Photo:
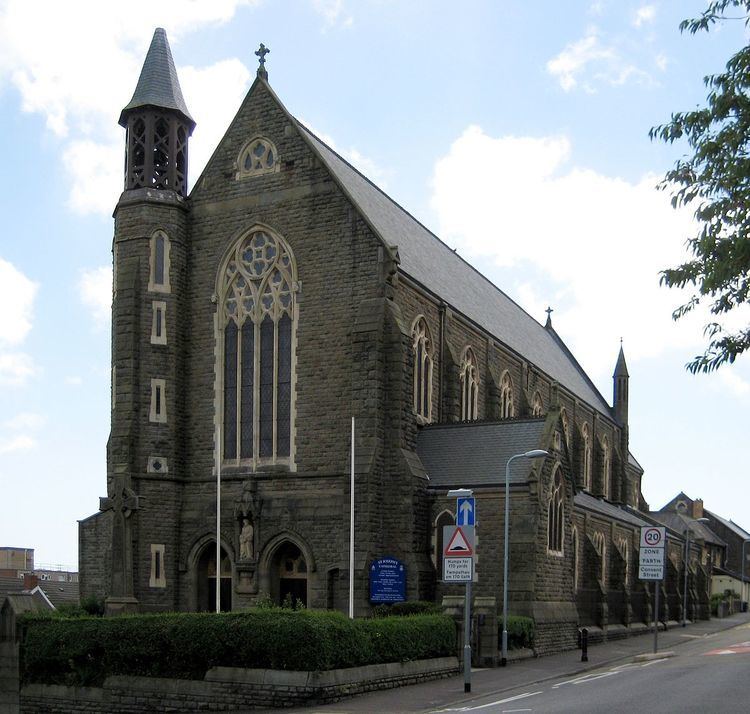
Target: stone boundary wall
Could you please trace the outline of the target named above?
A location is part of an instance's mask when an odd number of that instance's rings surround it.
[[[393,663],[317,672],[304,672],[216,667],[207,672],[204,681],[124,676],[108,676],[102,688],[35,684],[24,686],[20,692],[21,713],[70,714],[80,712],[105,712],[109,714],[141,714],[145,712],[234,711],[265,707],[287,707],[304,704],[319,704],[334,701],[344,697],[375,690],[392,688],[455,675],[459,672],[457,657],[446,657],[402,663]]]

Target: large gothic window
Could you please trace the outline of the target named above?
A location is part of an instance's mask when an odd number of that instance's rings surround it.
[[[464,351],[460,372],[461,404],[461,419],[465,421],[473,420],[477,419],[478,411],[478,401],[479,377],[477,361],[473,351],[469,346]]]
[[[221,359],[223,415],[223,456],[226,463],[290,463],[293,392],[293,347],[296,321],[295,300],[296,270],[291,251],[281,239],[266,229],[254,229],[240,239],[224,265],[220,280],[221,302],[219,321],[223,351]]]
[[[506,371],[502,376],[500,386],[500,418],[512,418],[515,414],[513,399],[513,387],[511,378],[509,373]]]
[[[554,474],[552,484],[552,491],[548,506],[548,519],[547,528],[548,542],[547,546],[549,552],[559,554],[563,553],[564,501],[563,503],[564,491],[563,481],[561,470],[557,468]]]
[[[431,418],[432,386],[432,343],[428,326],[424,317],[419,317],[415,322],[412,330],[414,366],[413,385],[413,405],[415,413],[428,422]]]

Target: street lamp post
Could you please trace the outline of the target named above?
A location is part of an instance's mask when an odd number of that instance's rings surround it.
[[[684,570],[683,610],[682,626],[686,627],[687,611],[688,576],[689,558],[690,530],[690,526],[688,523],[685,530],[686,542],[685,547]],[[696,522],[709,522],[709,518],[697,518]]]
[[[507,605],[508,591],[509,538],[509,516],[510,510],[509,493],[510,465],[514,460],[522,458],[533,459],[542,458],[548,456],[548,452],[540,449],[535,449],[523,453],[514,455],[509,458],[506,464],[505,475],[505,506],[504,529],[504,555],[503,578],[503,620],[502,641],[501,666],[506,666],[507,662],[507,629],[508,609]]]

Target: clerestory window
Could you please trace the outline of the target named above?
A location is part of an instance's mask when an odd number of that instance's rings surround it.
[[[478,413],[479,374],[476,358],[472,349],[468,346],[464,351],[460,372],[461,406],[461,419],[464,421],[476,420]]]
[[[538,391],[533,394],[531,408],[532,416],[537,417],[542,416],[543,412],[543,406],[542,397]]]
[[[238,242],[226,261],[220,277],[220,297],[219,324],[221,344],[223,459],[230,464],[292,463],[293,379],[293,348],[296,329],[296,268],[290,248],[282,239],[267,229],[257,228],[244,235]]]
[[[591,489],[591,438],[588,424],[584,423],[581,430],[582,438],[582,449],[583,463],[582,467],[583,483],[584,489],[590,491]]]
[[[513,398],[513,386],[510,374],[506,371],[502,376],[500,386],[500,418],[512,418],[515,414]]]

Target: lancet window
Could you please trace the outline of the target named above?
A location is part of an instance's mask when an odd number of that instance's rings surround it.
[[[413,408],[417,415],[427,421],[431,420],[432,390],[432,371],[433,367],[432,352],[432,342],[429,329],[424,317],[419,317],[415,322],[412,329],[414,367],[413,384]]]
[[[562,475],[559,466],[555,471],[553,478],[551,495],[548,506],[548,520],[547,524],[548,546],[548,551],[560,555],[563,551],[564,502],[564,487]]]
[[[478,409],[479,374],[476,358],[472,349],[468,346],[464,351],[460,372],[461,404],[461,419],[465,421],[477,419]]]
[[[543,404],[541,396],[538,391],[533,394],[531,408],[532,416],[537,417],[541,416],[543,413]]]
[[[582,436],[583,466],[583,487],[587,490],[591,490],[591,438],[588,424],[584,422],[581,432]]]
[[[149,280],[148,290],[152,292],[170,293],[170,242],[166,233],[162,230],[157,230],[152,235],[150,241],[150,247]]]
[[[604,436],[602,440],[602,468],[603,490],[603,494],[605,498],[610,498],[610,491],[611,487],[610,483],[611,477],[611,469],[610,465],[611,457],[609,441],[607,436]]]
[[[509,373],[506,371],[502,376],[500,386],[500,418],[512,418],[515,414],[513,398],[513,387],[511,378]]]
[[[291,463],[293,404],[293,348],[296,324],[296,267],[290,250],[284,241],[269,230],[258,228],[247,233],[230,253],[220,277],[220,296],[219,324],[221,343],[223,457],[225,462],[238,464]]]
[[[577,530],[574,526],[572,530],[571,540],[573,553],[573,589],[575,593],[578,590],[579,580],[579,539]]]
[[[599,557],[600,564],[598,576],[602,583],[604,583],[606,575],[606,544],[605,537],[601,532],[597,531],[592,535],[592,542]]]

